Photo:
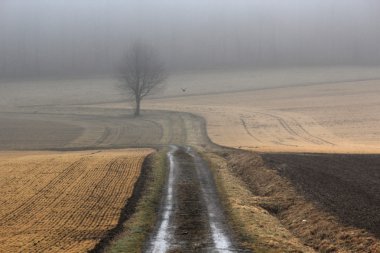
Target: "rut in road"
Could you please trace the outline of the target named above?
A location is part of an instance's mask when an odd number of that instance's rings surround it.
[[[160,218],[155,230],[146,248],[145,252],[153,253],[176,252],[234,252],[238,251],[234,246],[233,242],[229,235],[225,217],[223,212],[212,175],[205,161],[190,147],[185,147],[171,146],[167,155],[169,163],[169,173],[160,212]]]

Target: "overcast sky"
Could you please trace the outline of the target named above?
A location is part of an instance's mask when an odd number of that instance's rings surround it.
[[[243,68],[316,65],[380,64],[380,1],[376,0],[171,0],[119,0],[0,0],[0,77],[62,75],[84,75],[112,73],[117,63],[133,41],[142,40],[154,46],[172,71],[179,70],[193,70],[213,68]]]

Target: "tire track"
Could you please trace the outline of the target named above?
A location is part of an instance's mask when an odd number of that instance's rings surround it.
[[[167,155],[169,162],[169,170],[166,188],[164,194],[160,211],[160,218],[145,250],[146,253],[183,252],[236,252],[240,251],[234,247],[233,242],[230,236],[226,221],[218,196],[212,174],[204,161],[196,152],[189,147],[184,147],[172,146]]]
[[[262,143],[262,141],[252,134],[249,130],[246,123],[242,117],[240,117],[241,122],[244,128],[248,135],[249,135],[257,141],[257,142]]]
[[[96,140],[95,144],[96,146],[99,145],[103,144],[108,137],[109,139],[109,137],[111,134],[111,129],[109,127],[105,127],[102,135]]]
[[[298,121],[293,118],[291,118],[298,127],[307,134],[311,137],[319,140],[322,142],[323,142],[334,146],[337,145],[324,139],[317,136],[313,135],[304,128]]]
[[[292,122],[296,127],[296,129],[295,129],[291,126],[289,124],[285,119],[277,115],[269,113],[259,112],[255,112],[253,113],[268,116],[277,120],[284,130],[290,134],[291,136],[295,136],[309,143],[319,145],[326,144],[331,145],[335,145],[335,144],[321,138],[313,135],[306,130],[296,119],[292,118],[290,118]]]

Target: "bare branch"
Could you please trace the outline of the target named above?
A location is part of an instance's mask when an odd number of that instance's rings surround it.
[[[152,48],[143,43],[137,42],[130,49],[120,67],[120,72],[123,83],[123,88],[131,95],[135,98],[136,106],[135,115],[138,116],[140,112],[140,103],[142,99],[150,94],[155,90],[157,90],[160,84],[167,78],[167,74],[164,69],[163,64],[159,59],[157,55]]]

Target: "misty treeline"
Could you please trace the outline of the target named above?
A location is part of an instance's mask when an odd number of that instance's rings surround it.
[[[112,0],[33,0],[29,1],[17,0],[0,0],[0,78],[55,76],[105,75],[117,73],[115,64],[118,63],[131,43],[137,39],[145,41],[155,46],[161,57],[171,71],[182,70],[196,70],[208,68],[227,68],[350,64],[359,65],[380,64],[380,1],[376,0],[188,0]]]

